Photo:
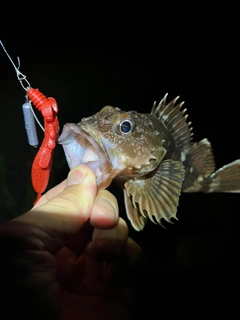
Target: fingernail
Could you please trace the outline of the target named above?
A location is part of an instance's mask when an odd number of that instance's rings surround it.
[[[73,168],[75,169],[72,169],[69,173],[67,180],[67,185],[70,186],[68,185],[73,185],[80,184],[84,179],[86,175],[86,172],[84,172],[81,170],[77,168]]]

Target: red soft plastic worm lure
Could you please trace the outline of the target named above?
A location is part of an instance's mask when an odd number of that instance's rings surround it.
[[[28,96],[30,100],[41,113],[44,119],[44,138],[35,158],[32,165],[31,178],[32,176],[32,182],[34,189],[37,193],[37,198],[35,204],[39,199],[46,188],[48,183],[52,165],[53,152],[58,138],[59,126],[58,117],[57,119],[58,107],[55,98],[47,98],[37,89],[29,88],[31,89],[26,90]]]

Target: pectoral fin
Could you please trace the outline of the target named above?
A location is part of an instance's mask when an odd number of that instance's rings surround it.
[[[124,196],[126,209],[128,218],[131,222],[132,226],[138,231],[143,229],[148,218],[154,223],[159,223],[162,227],[161,220],[163,218],[168,222],[172,223],[170,219],[173,217],[176,219],[176,215],[178,202],[185,171],[181,162],[169,159],[162,162],[154,175],[149,178],[135,179],[127,181],[125,184]]]
[[[139,211],[138,207],[133,205],[130,193],[129,196],[126,189],[124,189],[124,197],[125,205],[127,216],[131,223],[133,228],[138,231],[144,230],[143,229],[148,219],[147,217],[142,215]]]

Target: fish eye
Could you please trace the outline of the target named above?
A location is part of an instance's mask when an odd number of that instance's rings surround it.
[[[117,133],[122,134],[128,134],[130,133],[134,130],[135,126],[135,122],[131,119],[125,119],[123,120],[118,123],[117,122],[116,129]]]

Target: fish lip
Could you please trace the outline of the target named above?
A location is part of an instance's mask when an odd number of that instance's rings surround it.
[[[58,143],[62,145],[67,159],[68,164],[71,169],[77,165],[85,163],[91,167],[91,163],[87,163],[82,161],[83,155],[89,147],[83,145],[87,142],[93,147],[94,151],[98,157],[98,167],[93,170],[95,172],[97,180],[97,184],[100,185],[103,179],[103,175],[110,163],[107,155],[103,147],[99,145],[97,141],[86,131],[84,130],[78,125],[74,123],[68,123],[64,125],[61,135],[59,136]],[[78,157],[75,156],[76,150],[79,152]],[[75,151],[71,148],[75,143]]]

